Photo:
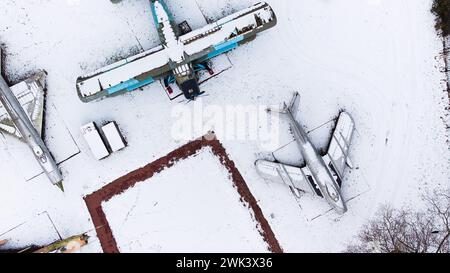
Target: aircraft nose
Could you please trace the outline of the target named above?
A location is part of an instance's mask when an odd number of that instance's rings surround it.
[[[196,79],[191,79],[182,83],[181,86],[180,86],[187,100],[192,100],[201,95],[201,92]]]
[[[346,213],[348,210],[346,205],[344,204],[346,203],[341,202],[340,203],[335,205],[335,210],[338,214],[342,215]]]

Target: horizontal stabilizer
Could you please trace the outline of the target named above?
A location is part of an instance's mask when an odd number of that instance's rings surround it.
[[[299,112],[300,102],[300,94],[297,92],[295,92],[293,96],[293,97],[289,103],[290,104],[283,103],[282,107],[280,108],[274,109],[276,108],[268,108],[267,110],[268,112],[272,112],[279,113],[285,115],[291,113],[294,118],[295,119],[296,119]]]

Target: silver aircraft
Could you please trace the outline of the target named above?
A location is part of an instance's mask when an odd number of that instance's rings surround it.
[[[264,160],[260,160],[256,161],[256,168],[259,174],[264,178],[272,180],[289,186],[296,196],[300,197],[301,193],[309,193],[324,198],[335,210],[338,214],[344,214],[347,210],[346,205],[341,193],[342,180],[346,167],[353,168],[348,155],[349,151],[349,145],[351,141],[355,127],[352,117],[347,112],[342,112],[339,117],[327,154],[323,156],[319,154],[316,148],[309,140],[306,133],[295,117],[298,110],[300,95],[296,92],[289,106],[284,103],[284,107],[279,112],[287,116],[290,122],[291,130],[299,150],[305,162],[305,167],[296,167],[281,163]],[[268,109],[269,112],[274,110]]]
[[[53,185],[58,187],[64,192],[62,175],[56,163],[49,150],[42,139],[42,133],[44,110],[44,94],[46,74],[43,70],[39,73],[10,88],[4,79],[0,74],[0,132],[4,132],[21,140],[28,145],[42,169]]]

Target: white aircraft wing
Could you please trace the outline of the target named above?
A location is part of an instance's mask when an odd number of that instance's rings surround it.
[[[45,81],[46,75],[44,71],[41,72],[18,84],[11,87],[13,93],[17,99],[38,132],[42,135],[44,108],[44,97]],[[2,104],[0,104],[0,131],[2,131],[18,138],[23,138],[15,126],[14,123]]]
[[[258,4],[228,16],[213,23],[209,24],[202,28],[195,30],[184,35],[178,39],[184,44],[186,54],[190,56],[190,61],[204,61],[236,48],[239,45],[254,39],[256,34],[275,25],[277,21],[275,14],[271,7],[266,3],[258,3]]]
[[[172,70],[169,64],[169,58],[167,52],[162,45],[134,56],[120,61],[100,69],[86,76],[77,79],[77,88],[78,94],[81,100],[86,102],[98,99],[107,96],[116,95],[125,92],[134,90],[158,80]]]
[[[342,178],[345,170],[347,166],[352,168],[352,164],[349,155],[349,148],[353,135],[355,129],[355,125],[353,120],[351,116],[346,112],[342,112],[340,115],[328,149],[327,155],[324,156],[324,159],[329,168],[334,172],[336,172]]]
[[[264,178],[272,181],[280,183],[299,190],[303,192],[308,193],[322,197],[323,196],[320,190],[317,186],[311,173],[307,166],[302,168],[291,166],[284,164],[263,160],[258,160],[256,163],[256,169],[259,174]]]

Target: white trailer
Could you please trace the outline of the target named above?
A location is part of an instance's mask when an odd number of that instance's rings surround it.
[[[115,122],[110,122],[102,127],[102,130],[107,142],[108,142],[110,148],[112,153],[119,151],[125,148],[126,144]]]
[[[83,136],[87,143],[92,153],[97,160],[100,160],[105,158],[109,156],[110,154],[105,144],[102,139],[94,122],[85,125],[81,127],[81,131]]]

